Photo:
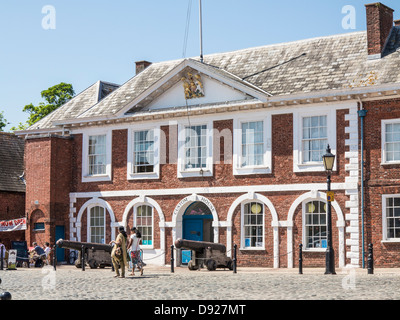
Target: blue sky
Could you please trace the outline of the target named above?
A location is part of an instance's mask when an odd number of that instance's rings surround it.
[[[41,102],[40,92],[61,82],[71,83],[77,94],[99,80],[122,84],[135,75],[134,62],[144,60],[155,62],[182,58],[187,12],[190,0],[116,0],[112,1],[98,0],[14,0],[0,2],[0,109],[10,123],[5,130],[27,120],[27,114],[21,111],[26,104]],[[203,40],[204,54],[216,53],[335,34],[366,30],[365,4],[372,2],[357,0],[282,0],[278,1],[262,0],[203,0]],[[198,0],[192,0],[190,26],[185,57],[200,56],[198,24],[199,19]],[[342,8],[347,5],[355,6],[356,12],[356,29],[343,29],[342,24]],[[46,4],[55,7],[56,29],[45,30],[42,26],[42,20],[48,15],[41,10]],[[395,10],[395,19],[400,19],[400,2],[396,0],[386,0],[382,2]]]

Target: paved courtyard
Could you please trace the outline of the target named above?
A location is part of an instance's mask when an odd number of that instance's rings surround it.
[[[336,270],[337,275],[324,275],[324,269],[304,269],[300,276],[297,269],[288,270],[284,269],[277,270],[265,269],[239,268],[236,274],[231,271],[218,270],[214,272],[210,272],[205,269],[198,271],[190,271],[186,268],[176,268],[174,273],[167,267],[157,267],[147,266],[143,276],[120,278],[115,278],[111,268],[99,269],[94,269],[87,268],[83,271],[72,266],[58,266],[55,272],[52,267],[36,268],[19,268],[15,271],[5,270],[0,272],[2,282],[0,286],[1,292],[7,291],[11,293],[13,300],[112,300],[116,299],[129,300],[210,300],[214,301],[239,300],[400,300],[400,269],[376,269],[373,275],[368,275],[367,270],[359,269],[350,269]]]

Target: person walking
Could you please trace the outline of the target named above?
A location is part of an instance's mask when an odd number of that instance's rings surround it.
[[[50,265],[50,256],[51,250],[49,242],[45,242],[45,246],[44,251],[46,255],[46,264],[49,265]]]
[[[143,275],[144,269],[144,268],[140,255],[140,248],[141,234],[137,228],[134,227],[130,230],[134,232],[133,233],[130,237],[129,242],[127,248],[131,248],[131,252],[132,270],[131,275],[134,276],[134,271],[136,266],[139,270],[141,275]]]
[[[112,261],[116,274],[114,277],[118,277],[123,278],[125,277],[125,269],[127,265],[127,235],[124,229],[124,227],[120,226],[119,229],[119,233],[115,241],[114,240],[110,242],[110,244],[114,244],[114,246],[111,253]],[[121,275],[119,270],[121,267]]]

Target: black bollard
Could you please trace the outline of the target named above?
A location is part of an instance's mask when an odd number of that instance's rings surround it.
[[[373,252],[373,245],[371,242],[368,247],[368,251],[369,251],[367,264],[368,266],[368,274],[374,274],[374,269]]]
[[[237,272],[237,244],[234,244],[234,248],[233,263],[233,273],[236,274]]]
[[[81,257],[82,271],[85,271],[85,253],[86,249],[84,245],[82,245],[81,253]]]
[[[302,249],[303,245],[301,243],[299,246],[299,274],[303,274],[303,262]]]
[[[53,250],[53,265],[54,271],[56,271],[57,259],[57,247],[58,246],[54,245]]]
[[[174,273],[174,245],[171,245],[171,273]]]
[[[4,258],[3,260],[4,254],[4,248],[5,247],[1,246],[0,257],[0,270],[4,270]]]

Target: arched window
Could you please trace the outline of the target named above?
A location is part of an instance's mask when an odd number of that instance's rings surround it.
[[[153,207],[148,205],[140,205],[135,207],[134,224],[141,234],[142,238],[142,246],[153,246],[153,211]]]
[[[248,249],[260,249],[265,247],[264,240],[264,206],[262,203],[254,202],[250,202],[242,204],[242,243],[241,248]]]
[[[105,243],[105,208],[99,206],[95,206],[88,209],[88,242],[95,243]]]
[[[304,211],[304,222],[305,248],[310,249],[323,249],[327,248],[327,237],[326,204],[325,202],[317,201],[311,201],[304,204],[303,213]]]

